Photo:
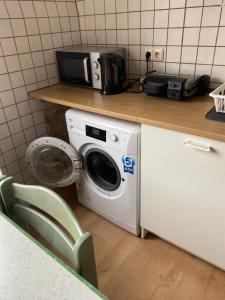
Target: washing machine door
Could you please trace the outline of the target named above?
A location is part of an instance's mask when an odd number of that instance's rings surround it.
[[[30,170],[34,177],[39,181],[45,185],[55,187],[61,187],[69,185],[79,180],[80,175],[81,163],[80,158],[76,150],[72,146],[65,142],[59,139],[51,137],[43,137],[33,141],[29,146],[26,153],[26,159]]]
[[[121,174],[118,166],[114,159],[106,152],[102,149],[93,147],[88,149],[83,155],[83,165],[84,169],[87,173],[91,179],[97,186],[106,191],[116,191],[119,187],[121,183]]]

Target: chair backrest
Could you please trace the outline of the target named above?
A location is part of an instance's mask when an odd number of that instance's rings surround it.
[[[76,266],[77,272],[96,287],[97,287],[97,280],[96,269],[92,238],[89,232],[84,233],[81,228],[78,221],[70,208],[64,200],[57,194],[51,190],[41,186],[26,185],[14,183],[12,177],[5,177],[0,180],[0,195],[2,199],[8,216],[21,225],[22,224],[29,224],[56,250],[60,253]],[[58,225],[57,222],[66,229],[69,235],[62,230]]]
[[[0,212],[6,213],[6,210],[4,205],[3,200],[1,196],[1,193],[0,195]],[[0,181],[4,179],[6,176],[3,175],[1,169],[0,170]]]

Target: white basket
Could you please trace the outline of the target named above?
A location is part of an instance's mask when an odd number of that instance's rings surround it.
[[[219,87],[209,94],[210,96],[214,98],[215,108],[217,113],[218,112],[225,113],[225,83],[219,86]]]

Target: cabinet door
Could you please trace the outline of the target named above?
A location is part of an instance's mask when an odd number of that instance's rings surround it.
[[[141,226],[144,228],[190,252],[224,269],[225,269],[225,172],[217,169],[206,167],[193,161],[182,159],[166,153],[166,149],[161,152],[154,148],[145,148],[143,144],[142,151],[142,160],[141,207]],[[149,136],[149,142],[152,137]]]

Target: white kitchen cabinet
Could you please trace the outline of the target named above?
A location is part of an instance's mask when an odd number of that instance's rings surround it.
[[[176,132],[146,125],[142,125],[141,168],[141,227],[145,229],[223,269],[225,269],[225,143],[183,133]]]

